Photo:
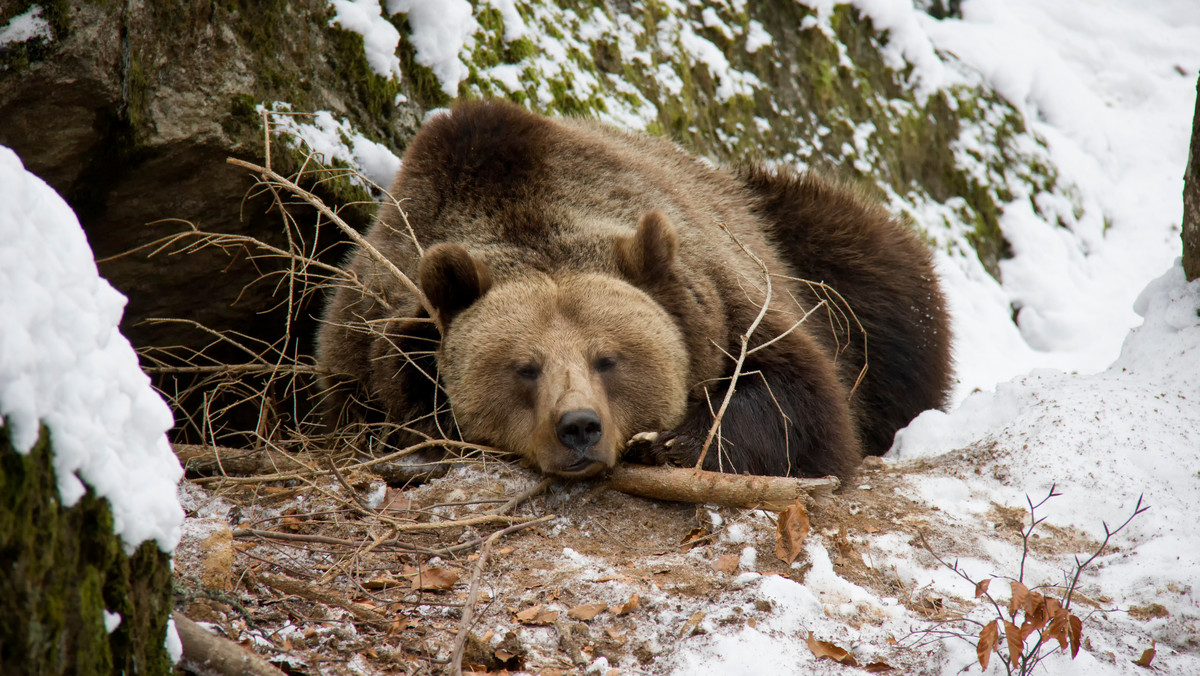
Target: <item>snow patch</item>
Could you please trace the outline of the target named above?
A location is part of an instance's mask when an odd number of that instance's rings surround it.
[[[469,69],[460,56],[467,44],[478,28],[470,3],[466,0],[387,0],[387,12],[392,15],[399,13],[406,14],[412,31],[410,39],[415,51],[415,58],[418,63],[431,69],[442,85],[443,92],[452,99],[458,95],[458,85],[469,76]]]
[[[24,42],[38,38],[48,41],[53,37],[51,27],[48,21],[42,16],[43,8],[38,5],[34,5],[25,12],[13,17],[0,31],[0,47],[10,44]]]
[[[382,14],[382,8],[378,0],[330,0],[330,5],[335,11],[335,17],[329,21],[330,25],[360,34],[363,38],[365,56],[373,72],[384,78],[402,79],[402,71],[396,52],[400,39],[399,31]]]
[[[49,429],[60,496],[65,507],[74,505],[89,487],[111,504],[115,530],[130,555],[145,540],[154,539],[163,552],[171,552],[179,541],[183,512],[176,497],[176,486],[184,473],[164,434],[173,424],[171,412],[140,369],[135,351],[117,328],[127,299],[100,277],[82,228],[68,205],[43,181],[25,170],[15,152],[0,146],[0,314],[6,325],[0,333],[0,418],[8,428],[15,450],[27,454],[37,442],[42,423]]]

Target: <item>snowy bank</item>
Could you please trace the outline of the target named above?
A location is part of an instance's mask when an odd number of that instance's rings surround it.
[[[126,299],[100,277],[83,230],[69,206],[44,182],[24,169],[20,159],[8,148],[0,147],[0,314],[5,324],[0,333],[0,416],[18,452],[26,453],[36,444],[43,423],[50,431],[59,490],[64,506],[74,505],[90,487],[111,504],[115,532],[122,537],[126,552],[131,554],[143,541],[154,539],[163,552],[171,553],[179,539],[183,513],[175,494],[183,471],[165,436],[173,422],[171,413],[139,367],[135,351],[117,329]]]

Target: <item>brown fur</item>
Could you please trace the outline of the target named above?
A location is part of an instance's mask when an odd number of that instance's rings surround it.
[[[848,300],[868,334],[870,369],[851,399],[850,390],[862,364],[862,337],[843,327],[837,336],[823,312],[749,357],[705,467],[766,474],[851,476],[864,451],[882,453],[896,430],[922,409],[942,405],[949,381],[948,328],[928,253],[917,239],[861,197],[808,175],[798,178],[749,167],[735,177],[693,159],[668,142],[577,120],[548,120],[506,103],[468,103],[428,122],[411,144],[391,192],[403,198],[412,233],[395,207],[385,207],[368,236],[373,245],[420,284],[437,314],[433,322],[394,279],[362,253],[350,265],[367,285],[387,298],[390,309],[351,289],[341,289],[330,304],[319,340],[319,360],[345,377],[329,379],[335,414],[353,400],[377,402],[388,418],[420,434],[450,433],[455,419],[464,438],[513,450],[546,472],[581,476],[614,464],[635,432],[663,430],[657,442],[634,449],[639,461],[694,463],[725,390],[742,335],[758,313],[766,293],[761,271],[738,242],[761,258],[774,277],[771,306],[750,345],[760,345],[788,331],[805,309],[818,301],[810,286],[781,276],[802,277],[831,284]],[[563,414],[580,411],[595,415],[595,443],[586,450],[568,448]],[[426,248],[422,259],[412,235]]]

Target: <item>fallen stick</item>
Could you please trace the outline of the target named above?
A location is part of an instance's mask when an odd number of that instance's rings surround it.
[[[371,625],[378,629],[386,631],[390,629],[393,622],[380,613],[362,604],[356,603],[328,591],[315,588],[307,584],[276,575],[260,575],[258,579],[267,585],[285,593],[297,596],[329,606],[341,607],[352,614],[361,621]]]
[[[319,463],[327,463],[306,452],[291,453],[272,448],[242,449],[207,445],[173,444],[173,449],[191,480],[201,484],[216,481],[225,481],[233,483],[253,483],[295,480],[303,477],[329,473],[328,469],[321,468]],[[430,442],[423,442],[384,457],[355,462],[339,467],[339,471],[368,470],[391,485],[408,485],[440,476],[449,469],[449,463],[437,462],[406,464],[392,460],[428,448],[438,446],[453,448],[469,446],[458,442],[437,440]]]
[[[462,676],[462,662],[465,646],[475,621],[475,606],[478,600],[479,584],[490,555],[493,544],[507,533],[509,528],[492,534],[484,542],[473,570],[468,596],[464,608],[451,659],[451,675],[456,676]],[[553,519],[555,515],[547,515],[525,525],[533,525],[537,523],[544,523]]]
[[[259,655],[248,650],[232,640],[210,633],[176,610],[171,614],[183,648],[182,665],[192,673],[219,676],[283,676],[283,672]]]
[[[611,488],[625,493],[663,500],[781,511],[802,495],[826,495],[841,485],[835,477],[808,479],[801,478],[729,474],[695,469],[622,464],[609,473]],[[261,476],[262,472],[277,472],[281,469],[300,468],[298,476],[304,473],[312,474],[311,457],[301,454],[294,456],[278,450],[242,451],[235,449],[175,444],[176,454],[189,471],[250,475],[241,481],[284,479],[292,476],[286,473]],[[399,530],[428,530],[488,522],[489,518],[469,523],[451,522],[443,525],[413,524]],[[342,469],[366,468],[377,472],[374,461],[348,466]],[[505,517],[491,516],[491,522],[502,522]],[[426,442],[413,448],[424,447],[439,442]],[[534,487],[543,490],[549,480]]]
[[[248,476],[277,472],[283,470],[304,470],[310,468],[316,462],[307,454],[291,454],[283,451],[267,448],[252,450],[204,445],[180,444],[173,444],[173,451],[190,476],[220,474]]]
[[[662,467],[622,464],[613,469],[609,475],[610,487],[618,491],[639,496],[672,501],[713,504],[731,507],[782,511],[802,496],[827,495],[840,485],[838,479],[832,476],[813,479],[785,477],[727,474],[690,468]]]

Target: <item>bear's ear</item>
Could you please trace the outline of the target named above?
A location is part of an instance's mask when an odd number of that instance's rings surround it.
[[[655,210],[644,214],[640,219],[636,233],[630,236],[619,238],[615,244],[615,254],[617,267],[621,273],[636,285],[652,285],[665,279],[673,264],[678,250],[678,243],[674,228],[668,217],[663,212]]]
[[[472,257],[464,248],[456,244],[441,243],[432,247],[425,252],[419,263],[419,284],[436,313],[439,327],[444,332],[454,317],[481,297],[492,286],[491,276],[486,266]]]

